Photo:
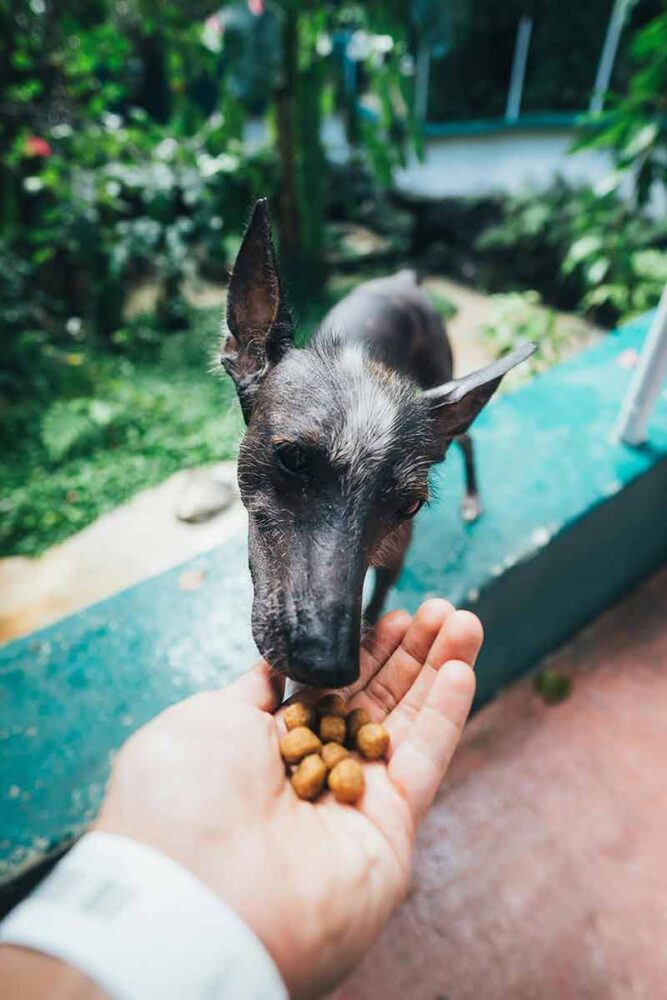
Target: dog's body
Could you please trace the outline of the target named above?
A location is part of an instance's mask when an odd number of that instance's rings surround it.
[[[305,349],[294,348],[291,318],[284,302],[273,251],[267,205],[259,201],[241,247],[230,283],[227,312],[228,331],[221,362],[234,380],[248,428],[239,456],[239,485],[249,516],[249,563],[254,586],[253,632],[260,651],[273,665],[295,679],[323,686],[341,687],[357,678],[363,580],[370,564],[377,567],[376,587],[366,615],[371,619],[378,617],[388,590],[398,574],[410,537],[411,519],[428,497],[428,473],[434,463],[442,460],[451,441],[458,440],[466,457],[467,487],[464,517],[478,514],[471,446],[466,430],[508,370],[533,352],[532,344],[464,379],[452,380],[452,355],[441,320],[409,271],[361,285],[332,309]]]
[[[335,306],[324,319],[315,337],[332,333],[344,337],[349,343],[360,342],[367,347],[370,355],[393,370],[399,372],[412,379],[423,389],[432,388],[450,380],[453,373],[452,353],[441,318],[417,282],[415,273],[410,270],[403,270],[390,276],[366,282],[358,286]]]

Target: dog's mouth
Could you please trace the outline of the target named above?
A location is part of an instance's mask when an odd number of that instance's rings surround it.
[[[277,651],[275,642],[263,645],[258,642],[261,654],[273,669],[300,684],[319,687],[338,688],[347,686],[355,682],[359,676],[359,651],[360,633],[358,633],[354,645],[354,654],[350,648],[347,658],[343,660],[339,655],[324,655],[314,650],[312,643],[297,644],[290,653]]]

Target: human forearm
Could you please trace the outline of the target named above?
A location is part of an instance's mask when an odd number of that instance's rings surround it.
[[[2,945],[0,949],[0,996],[5,1000],[43,1000],[47,997],[51,1000],[107,1000],[106,994],[80,971],[53,957],[28,949],[11,945]]]

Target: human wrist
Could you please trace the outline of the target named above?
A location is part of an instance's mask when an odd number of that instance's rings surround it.
[[[80,970],[54,957],[19,946],[5,944],[0,946],[0,996],[5,1000],[41,1000],[48,996],[49,1000],[109,1000],[108,996]]]
[[[239,916],[189,870],[153,847],[127,837],[98,831],[88,835],[58,864],[49,878],[0,927],[0,940],[55,956],[84,973],[111,997],[126,1000],[167,1000],[172,997],[243,997],[271,1000],[287,996],[276,966],[261,942]]]

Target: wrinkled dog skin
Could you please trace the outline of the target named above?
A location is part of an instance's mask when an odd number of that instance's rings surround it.
[[[433,464],[442,460],[451,442],[456,439],[465,452],[468,481],[464,517],[479,513],[471,443],[466,431],[508,370],[526,358],[534,348],[530,344],[484,369],[460,379],[452,379],[452,356],[442,323],[409,270],[359,286],[330,312],[306,347],[297,350],[276,264],[267,201],[257,202],[233,270],[227,302],[227,329],[222,348],[222,365],[234,381],[247,428],[240,452],[238,471],[241,495],[249,515],[249,561],[254,590],[252,625],[257,648],[272,665],[294,679],[314,685],[337,687],[351,683],[358,677],[363,583],[368,566],[378,567],[375,591],[365,615],[375,621],[400,568],[411,534],[411,519],[428,497],[428,473]]]

